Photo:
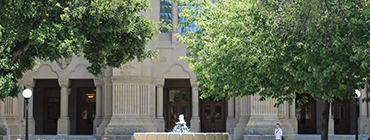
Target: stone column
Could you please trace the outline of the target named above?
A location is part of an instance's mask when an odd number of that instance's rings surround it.
[[[235,100],[235,115],[238,120],[238,121],[233,131],[233,139],[238,140],[243,139],[244,132],[244,128],[245,128],[250,116],[251,100],[251,96],[247,96],[242,98],[240,97],[236,97]]]
[[[156,131],[163,132],[165,129],[165,124],[163,114],[163,107],[164,103],[163,98],[164,92],[163,94],[164,79],[155,79],[151,82],[154,83],[157,89],[156,90],[156,119],[158,126],[158,130]]]
[[[235,98],[233,96],[228,102],[227,100],[228,108],[227,110],[228,114],[226,124],[226,128],[227,130],[225,131],[231,133],[229,134],[233,133],[233,129],[235,126],[235,119],[234,106],[234,102]]]
[[[234,115],[234,102],[235,98],[233,96],[228,102],[227,100],[228,108],[228,117],[226,118],[230,119],[228,118],[232,119],[235,118]]]
[[[157,87],[157,106],[156,110],[157,108],[156,114],[156,118],[159,119],[163,119],[163,85],[158,84]]]
[[[70,133],[70,121],[68,115],[68,97],[69,99],[68,90],[69,85],[70,87],[70,82],[68,78],[59,78],[58,81],[61,88],[60,108],[60,117],[58,121],[57,131],[58,135],[69,135]]]
[[[367,118],[367,112],[368,114],[367,109],[367,104],[366,102],[362,102],[363,99],[367,97],[366,90],[368,89],[362,89],[361,92],[361,96],[359,100],[359,107],[360,113],[359,111],[360,116],[359,114],[359,119],[363,118]]]
[[[329,115],[328,130],[328,134],[330,134],[334,135],[334,117],[333,119],[334,115],[332,115],[332,101],[329,106]]]
[[[33,89],[35,85],[36,82],[32,79],[34,78],[25,78],[24,82],[23,80],[23,85],[27,88],[31,90],[33,93],[30,99],[29,98],[28,110],[29,118],[28,116],[29,133],[30,135],[34,135],[35,133],[35,121],[33,115],[33,105],[34,103],[33,98],[35,93]],[[22,98],[24,101],[23,95]]]
[[[112,85],[111,78],[103,78],[102,92],[102,119],[103,119],[99,126],[96,130],[96,133],[97,139],[101,139],[101,135],[102,137],[105,133],[105,128],[106,128],[108,124],[111,119],[112,115]]]
[[[358,117],[359,134],[368,134],[370,133],[369,128],[370,128],[369,124],[370,125],[369,121],[370,121],[367,115],[368,115],[368,111],[367,104],[366,102],[362,102],[363,99],[367,97],[367,86],[365,89],[361,89],[361,96],[359,100],[359,119]]]
[[[101,125],[102,119],[102,86],[103,82],[102,79],[94,79],[94,83],[96,88],[96,114],[95,116],[93,128],[94,134],[97,134],[97,130],[96,130],[99,125],[100,123]]]
[[[289,104],[289,122],[292,126],[293,130],[293,132],[291,133],[296,134],[298,133],[298,124],[297,119],[295,115],[296,111],[295,102],[295,98],[290,106]]]
[[[191,131],[194,132],[198,132],[202,131],[200,130],[200,126],[199,109],[199,94],[197,90],[194,90],[199,86],[193,81],[195,80],[191,80],[192,90],[192,115],[190,123],[191,127]]]

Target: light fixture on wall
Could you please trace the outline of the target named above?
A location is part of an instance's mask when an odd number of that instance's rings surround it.
[[[87,93],[86,96],[90,99],[94,98],[95,94],[96,93]]]

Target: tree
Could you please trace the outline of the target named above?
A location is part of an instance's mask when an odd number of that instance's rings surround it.
[[[215,95],[220,99],[226,96],[228,98],[235,96],[247,96],[259,94],[262,100],[273,98],[277,100],[276,107],[285,102],[292,103],[297,95],[305,93],[303,98],[296,101],[301,105],[307,101],[306,95],[312,96],[316,100],[326,101],[322,115],[321,139],[328,140],[328,127],[329,105],[335,99],[349,99],[355,97],[355,88],[363,88],[368,85],[370,54],[369,41],[370,17],[369,0],[321,0],[317,1],[295,0],[269,0],[265,1],[253,0],[223,0],[212,3],[207,0],[196,0],[194,1],[177,1],[188,5],[180,14],[186,21],[179,26],[186,26],[194,22],[199,30],[194,32],[189,32],[185,35],[179,35],[180,40],[188,46],[188,50],[194,55],[185,58],[189,63],[191,70],[197,75],[196,82],[201,85],[198,89],[202,94],[202,98]],[[368,97],[362,101],[369,101]]]
[[[0,100],[9,96],[16,96],[20,92],[21,88],[17,86],[17,79],[21,79],[25,71],[34,69],[37,65],[37,59],[53,61],[62,58],[69,58],[74,54],[80,55],[83,51],[83,56],[92,64],[87,70],[96,76],[101,74],[103,68],[109,67],[118,67],[123,64],[135,59],[141,61],[146,58],[151,58],[155,56],[155,52],[149,51],[145,51],[145,46],[150,39],[154,39],[155,34],[159,32],[159,24],[139,13],[147,11],[150,4],[148,0],[93,0],[89,1],[79,0],[1,0],[0,3],[0,69]]]

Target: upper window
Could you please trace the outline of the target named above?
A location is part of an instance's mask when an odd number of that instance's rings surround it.
[[[165,23],[170,24],[172,23],[171,15],[172,9],[172,5],[170,0],[160,0],[160,21],[162,21],[162,19]],[[162,28],[162,33],[169,33],[169,30],[165,28],[163,30]]]
[[[190,31],[192,32],[197,30],[196,25],[194,23],[190,23],[190,25],[185,27],[179,27],[178,29],[178,33],[187,33],[185,32]],[[185,22],[185,18],[184,20],[180,15],[182,9],[184,5],[178,4],[178,23]]]

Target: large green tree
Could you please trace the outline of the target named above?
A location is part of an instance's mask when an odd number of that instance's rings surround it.
[[[146,58],[151,58],[156,54],[151,51],[145,51],[145,46],[149,40],[154,38],[159,28],[157,23],[140,13],[149,10],[150,0],[93,0],[89,1],[83,0],[1,0],[0,3],[0,92],[0,100],[9,96],[16,96],[22,88],[17,86],[17,80],[22,78],[25,71],[34,69],[37,64],[36,59],[48,60],[53,61],[62,58],[69,58],[74,54],[82,54],[92,64],[88,69],[92,74],[97,75],[101,74],[103,68],[108,66],[117,67],[127,62],[135,59],[140,61]]]
[[[285,102],[292,103],[298,94],[304,94],[303,98],[297,101],[300,105],[307,101],[307,95],[319,100],[325,101],[324,110],[322,116],[321,138],[326,140],[328,136],[329,103],[336,99],[350,99],[354,97],[355,88],[363,88],[368,85],[370,73],[370,49],[369,45],[370,33],[370,1],[366,0],[268,0],[264,1],[256,0],[218,0],[215,4],[207,0],[197,0],[193,1],[177,1],[188,5],[180,14],[186,21],[179,26],[186,26],[194,22],[199,30],[192,32],[187,32],[187,35],[180,36],[180,40],[187,45],[192,56],[186,58],[193,72],[197,75],[196,82],[202,86],[198,89],[203,93],[202,98],[217,94],[218,98],[237,96],[261,95],[261,100],[272,97],[278,101],[277,106]],[[368,97],[363,101],[369,101]]]

